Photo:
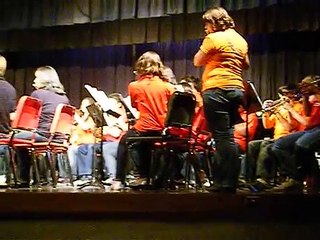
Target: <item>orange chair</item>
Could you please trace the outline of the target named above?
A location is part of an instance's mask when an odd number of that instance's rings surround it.
[[[56,156],[59,154],[63,154],[66,156],[67,166],[68,167],[67,172],[69,176],[71,185],[73,184],[70,164],[67,157],[67,152],[69,145],[69,140],[74,120],[74,116],[76,108],[70,105],[64,104],[59,104],[56,109],[55,113],[50,129],[50,136],[46,142],[34,142],[33,145],[34,153],[39,154],[46,153],[48,162],[50,169],[52,180],[52,184],[54,188],[57,184],[56,169]]]
[[[42,108],[42,101],[38,99],[28,96],[22,96],[19,100],[16,108],[15,117],[11,124],[12,131],[8,134],[3,134],[0,138],[0,145],[4,145],[7,146],[7,154],[6,158],[8,161],[7,165],[8,169],[6,176],[7,176],[7,183],[9,184],[11,180],[11,175],[13,175],[14,182],[17,186],[17,174],[16,169],[15,156],[14,152],[15,144],[22,146],[28,147],[32,146],[32,140],[28,141],[24,140],[14,139],[14,136],[18,133],[22,131],[29,131],[33,132],[37,129],[40,116]]]

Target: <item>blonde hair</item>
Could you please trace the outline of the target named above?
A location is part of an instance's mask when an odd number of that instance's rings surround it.
[[[0,56],[0,76],[4,76],[6,71],[7,66],[7,62],[5,58],[5,56],[4,58],[1,54]]]
[[[157,75],[161,77],[163,76],[163,64],[159,55],[156,53],[152,51],[148,51],[141,55],[137,61],[134,68],[135,73],[139,75],[146,75],[148,74]]]
[[[234,28],[235,26],[234,20],[230,17],[228,13],[224,8],[220,7],[214,7],[212,8],[211,8],[204,13],[202,17],[204,21],[209,23],[213,25],[216,31],[222,31],[230,28]]]
[[[65,94],[64,88],[59,79],[59,77],[56,71],[53,67],[49,66],[42,66],[44,67],[39,67],[36,71],[36,73],[42,73],[41,76],[41,78],[39,78],[39,86],[37,86],[41,89],[44,89],[49,90],[55,92],[59,94]]]

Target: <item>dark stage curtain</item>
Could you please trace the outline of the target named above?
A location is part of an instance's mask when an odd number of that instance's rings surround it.
[[[193,66],[192,60],[200,45],[202,39],[177,42],[157,43],[100,47],[84,49],[67,49],[63,50],[10,53],[5,55],[8,60],[8,66],[7,79],[13,83],[17,89],[19,95],[28,94],[32,91],[33,74],[36,67],[44,65],[51,65],[56,68],[71,100],[77,106],[81,99],[88,94],[83,86],[88,83],[108,93],[119,92],[126,96],[128,83],[134,78],[132,66],[137,58],[146,51],[152,50],[158,52],[166,65],[173,69],[178,79],[188,74],[201,77],[201,69]],[[320,66],[319,31],[315,32],[295,32],[251,35],[247,37],[250,48],[251,67],[245,74],[245,78],[253,81],[263,99],[276,97],[278,87],[289,82],[299,82],[306,74],[320,74]]]
[[[251,67],[245,74],[245,78],[254,82],[263,99],[276,97],[276,89],[287,82],[298,82],[304,76],[310,74],[319,74],[319,51],[320,0],[218,0],[214,1],[202,0],[55,0],[1,0],[0,5],[0,53],[9,59],[7,77],[17,88],[19,96],[30,93],[34,70],[41,65],[51,65],[57,69],[63,83],[73,103],[77,106],[82,98],[88,94],[82,85],[89,83],[109,93],[116,91],[126,95],[128,83],[133,79],[132,66],[137,58],[147,50],[157,51],[167,65],[173,69],[178,79],[187,74],[192,74],[201,78],[201,69],[195,68],[192,63],[192,58],[197,51],[203,37],[203,24],[201,18],[202,12],[210,5],[225,6],[235,20],[237,30],[249,41]]]
[[[62,25],[69,25],[110,21],[128,19],[148,18],[157,17],[163,17],[175,14],[203,12],[210,6],[222,6],[229,10],[237,10],[250,8],[271,6],[277,4],[288,4],[296,1],[292,0],[0,0],[0,14],[1,18],[0,25],[0,29],[4,30],[11,29],[38,28],[42,27]]]
[[[258,0],[244,1],[230,0],[210,1],[200,0],[196,1],[142,0],[137,1],[131,0],[78,0],[72,1],[62,0],[18,0],[2,0],[0,4],[0,39],[0,51],[28,51],[73,48],[86,48],[113,45],[137,44],[142,43],[193,40],[203,37],[202,12],[210,5],[221,5],[231,9],[230,13],[234,18],[239,31],[246,36],[252,34],[294,31],[313,31],[319,29],[320,23],[320,4],[318,0],[284,0],[280,1],[274,0]]]

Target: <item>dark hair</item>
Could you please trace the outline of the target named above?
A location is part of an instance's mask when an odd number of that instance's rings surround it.
[[[184,77],[180,79],[180,82],[186,81],[184,82],[191,83],[193,85],[196,90],[200,92],[201,90],[201,83],[200,79],[195,77],[196,76],[190,75],[188,75],[184,76]]]

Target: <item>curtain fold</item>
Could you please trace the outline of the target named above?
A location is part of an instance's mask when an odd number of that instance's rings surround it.
[[[80,48],[113,45],[134,44],[156,42],[160,42],[179,41],[197,39],[203,38],[203,25],[201,13],[185,14],[176,14],[163,17],[149,18],[151,12],[147,12],[145,18],[108,21],[91,24],[81,24],[65,26],[48,27],[37,29],[18,29],[7,31],[0,31],[0,51],[46,50],[72,48]],[[319,8],[320,3],[308,0],[304,3],[298,3],[291,5],[272,6],[264,8],[246,9],[230,12],[236,23],[236,28],[242,35],[246,36],[261,33],[266,33],[297,31],[318,31],[320,24]],[[156,6],[164,1],[141,1],[127,0],[120,3],[130,5],[132,10],[135,4],[153,4]],[[63,2],[65,8],[70,10],[77,2],[70,3],[57,1],[55,6],[59,8]],[[68,17],[67,10],[62,14],[69,23],[76,16],[71,14]],[[107,4],[107,2],[103,2],[104,6],[111,5],[117,10],[119,6],[113,0]],[[131,13],[121,13],[127,16],[135,13],[128,11]],[[199,5],[204,5],[204,1],[199,1]],[[100,3],[103,3],[99,0],[94,0]],[[181,1],[174,1],[180,4]]]
[[[8,61],[8,71],[6,75],[7,79],[15,85],[18,95],[29,94],[32,90],[32,83],[34,71],[38,66],[50,65],[56,68],[69,96],[74,104],[79,104],[81,99],[88,94],[84,88],[84,84],[90,84],[108,93],[119,92],[126,96],[128,83],[134,79],[133,66],[137,58],[146,51],[157,51],[165,64],[174,70],[177,80],[188,74],[201,78],[202,68],[194,68],[193,63],[193,56],[197,52],[202,40],[191,40],[180,42],[152,43],[132,45],[106,46],[82,49],[71,49],[14,53],[9,53],[5,56]],[[262,99],[275,98],[279,87],[290,82],[298,83],[304,76],[311,74],[320,74],[320,50],[319,45],[320,33],[300,33],[292,32],[290,33],[280,33],[269,35],[262,34],[252,35],[247,38],[250,47],[249,51],[251,66],[245,73],[244,78],[254,82]]]
[[[128,19],[132,19],[156,17],[164,17],[169,15],[180,14],[201,13],[211,6],[221,6],[230,11],[235,11],[243,9],[263,8],[271,6],[282,6],[289,7],[293,5],[318,5],[318,0],[67,0],[2,0],[0,3],[0,30],[39,28],[44,26],[51,27],[57,26],[110,21]]]

